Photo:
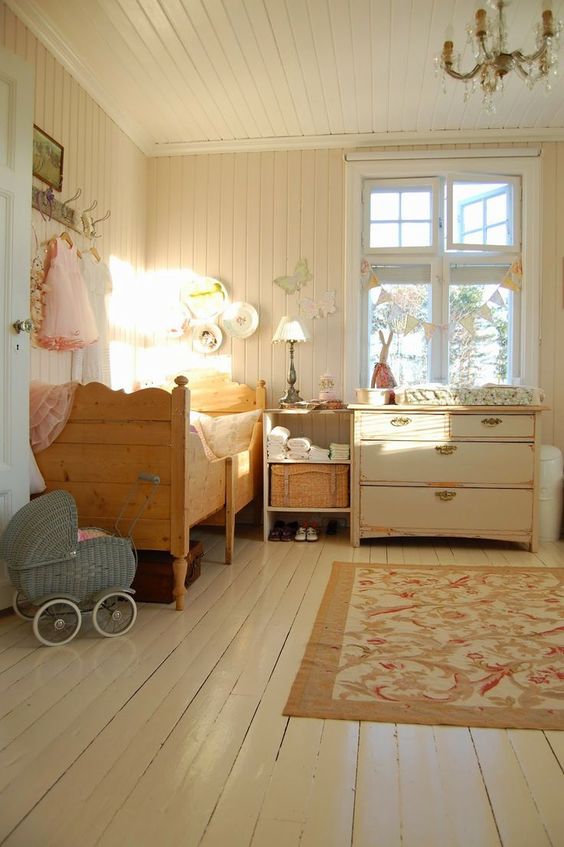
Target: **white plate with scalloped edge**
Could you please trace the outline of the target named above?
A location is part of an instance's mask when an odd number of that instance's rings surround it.
[[[202,354],[207,354],[215,352],[222,345],[223,337],[220,329],[216,324],[208,323],[203,323],[194,326],[192,342],[193,349]]]
[[[234,302],[225,309],[220,318],[222,326],[229,335],[235,338],[244,339],[250,337],[257,330],[259,322],[259,317],[257,311],[252,305],[242,302]]]

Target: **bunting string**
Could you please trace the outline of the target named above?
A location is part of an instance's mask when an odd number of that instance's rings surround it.
[[[425,339],[428,343],[433,337],[437,330],[450,330],[456,325],[461,325],[471,336],[476,333],[476,322],[479,318],[490,324],[494,323],[494,315],[492,311],[492,305],[502,307],[506,305],[501,289],[506,289],[515,292],[520,292],[522,288],[522,278],[523,274],[521,258],[517,258],[513,263],[493,293],[479,307],[444,324],[435,324],[431,322],[422,320],[405,309],[395,300],[394,296],[379,279],[370,263],[364,258],[361,263],[361,284],[364,289],[381,288],[374,306],[379,306],[387,303],[391,304],[389,319],[399,333],[407,335],[420,327],[423,331]]]

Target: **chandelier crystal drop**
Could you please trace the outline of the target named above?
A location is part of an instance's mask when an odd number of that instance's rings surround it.
[[[516,71],[531,90],[537,82],[543,80],[547,91],[551,90],[551,78],[557,74],[559,42],[562,25],[562,21],[555,21],[551,9],[545,9],[542,13],[542,21],[537,25],[536,38],[536,50],[528,55],[519,50],[508,51],[508,39],[505,21],[506,0],[488,0],[488,4],[494,12],[489,16],[484,8],[476,10],[474,22],[467,27],[468,42],[472,47],[473,55],[476,63],[472,69],[466,72],[460,71],[460,56],[454,53],[454,46],[452,40],[445,40],[441,54],[434,58],[437,72],[442,71],[444,91],[446,76],[463,81],[465,85],[465,101],[477,87],[481,87],[483,107],[489,112],[495,112],[494,95],[502,93],[504,78],[510,71]]]

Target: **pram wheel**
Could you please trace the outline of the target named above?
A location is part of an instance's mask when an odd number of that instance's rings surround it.
[[[114,637],[122,635],[129,631],[135,622],[137,615],[137,607],[133,598],[127,592],[113,592],[98,600],[93,610],[93,625],[100,634],[106,637]]]
[[[48,646],[54,646],[66,644],[74,638],[80,628],[82,617],[79,607],[72,601],[64,599],[53,599],[44,603],[37,611],[33,620],[33,630],[35,635],[40,642]]]
[[[24,620],[32,620],[37,612],[38,607],[28,600],[26,596],[23,592],[16,590],[13,595],[12,606],[17,616]]]

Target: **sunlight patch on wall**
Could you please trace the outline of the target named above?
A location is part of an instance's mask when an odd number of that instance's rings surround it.
[[[218,352],[206,355],[192,349],[193,328],[199,324],[181,300],[182,286],[201,277],[190,269],[163,270],[138,273],[129,264],[112,255],[110,265],[113,282],[113,291],[109,306],[110,338],[110,351],[113,387],[136,388],[172,385],[175,377],[195,369],[212,369],[231,374],[231,355]]]

